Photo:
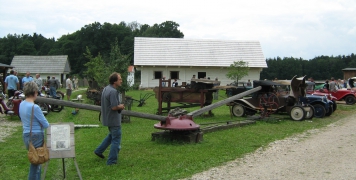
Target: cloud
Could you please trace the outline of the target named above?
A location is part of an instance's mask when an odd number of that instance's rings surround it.
[[[0,8],[0,37],[5,36],[10,33],[25,34],[39,33],[45,36],[58,38],[65,34],[72,33],[84,26],[96,22],[105,23],[103,22],[115,23],[136,21],[141,24],[147,24],[151,25],[169,20],[180,24],[180,30],[184,33],[185,38],[194,39],[255,40],[260,40],[266,58],[279,56],[284,57],[301,57],[307,60],[320,55],[329,55],[350,54],[355,49],[356,33],[356,1],[352,0],[291,0],[287,1],[273,0],[255,0],[245,1],[227,0],[217,1],[189,0],[173,1],[155,0],[150,2],[134,0],[129,1],[117,0],[88,1],[80,0],[70,1],[66,0],[62,1],[32,0],[23,1],[19,0],[6,1],[2,0]]]

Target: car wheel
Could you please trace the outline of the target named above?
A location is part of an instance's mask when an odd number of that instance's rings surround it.
[[[292,108],[290,112],[290,117],[293,119],[291,120],[300,121],[304,119],[306,114],[304,108],[300,106],[296,106],[292,107]]]
[[[315,111],[313,106],[310,106],[306,107],[307,109],[309,107],[311,109],[308,111],[306,111],[306,114],[305,119],[312,119],[314,117],[314,113]]]
[[[326,112],[325,107],[319,104],[314,104],[313,106],[315,111],[314,114],[315,117],[318,118],[323,118],[325,116]]]
[[[240,117],[245,116],[246,112],[245,107],[240,103],[235,103],[233,107],[232,108],[232,114],[235,116]]]
[[[328,111],[325,115],[326,116],[330,116],[334,111],[333,110],[333,106],[329,106],[329,110]]]
[[[346,104],[351,105],[355,104],[356,100],[354,96],[348,95],[350,96],[345,97],[345,100]]]
[[[332,101],[333,103],[333,110],[334,112],[337,108],[337,104],[336,101]]]

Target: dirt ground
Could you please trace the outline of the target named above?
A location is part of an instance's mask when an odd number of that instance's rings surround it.
[[[234,180],[238,179],[245,180],[300,180],[304,179],[311,180],[352,180],[356,179],[356,123],[356,115],[351,115],[332,124],[325,128],[312,130],[300,135],[271,143],[268,147],[259,149],[255,152],[247,155],[243,158],[240,158],[219,167],[215,167],[204,172],[193,175],[189,180],[211,180],[215,179]]]

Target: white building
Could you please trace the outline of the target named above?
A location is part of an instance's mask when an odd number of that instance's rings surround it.
[[[193,75],[196,75],[196,78],[205,78],[215,79],[216,77],[221,81],[221,85],[225,85],[234,82],[226,77],[227,68],[236,61],[242,61],[247,62],[250,68],[248,76],[243,77],[240,81],[255,80],[259,80],[262,69],[267,67],[260,43],[256,41],[206,40],[197,40],[177,38],[149,38],[135,37],[134,54],[134,64],[137,69],[141,71],[141,87],[145,88],[158,86],[158,82],[160,78],[165,77],[168,79],[177,79],[180,85],[184,82],[189,83]]]

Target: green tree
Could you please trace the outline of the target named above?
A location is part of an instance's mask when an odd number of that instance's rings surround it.
[[[228,74],[227,72],[226,77],[230,79],[235,81],[237,85],[239,79],[240,80],[243,77],[248,75],[249,70],[248,63],[243,61],[234,61],[234,63],[230,65],[227,69],[228,69]]]
[[[87,69],[84,73],[85,76],[90,80],[94,81],[98,83],[99,87],[105,87],[103,86],[107,85],[107,80],[109,76],[106,76],[108,72],[107,69],[108,68],[105,63],[100,54],[100,52],[98,56],[94,57],[93,56],[90,51],[88,47],[86,49],[86,53],[84,53],[84,56],[90,60],[85,64],[83,65],[87,67]]]
[[[100,54],[94,58],[87,46],[86,53],[83,55],[90,60],[84,65],[88,68],[84,73],[89,79],[93,80],[98,83],[99,87],[105,87],[108,83],[108,78],[112,72],[117,72],[121,74],[122,81],[122,85],[119,90],[125,98],[125,92],[127,92],[130,88],[127,81],[128,71],[128,66],[130,65],[130,61],[127,55],[121,54],[118,41],[116,39],[115,43],[111,45],[111,50],[108,58],[103,58]]]

